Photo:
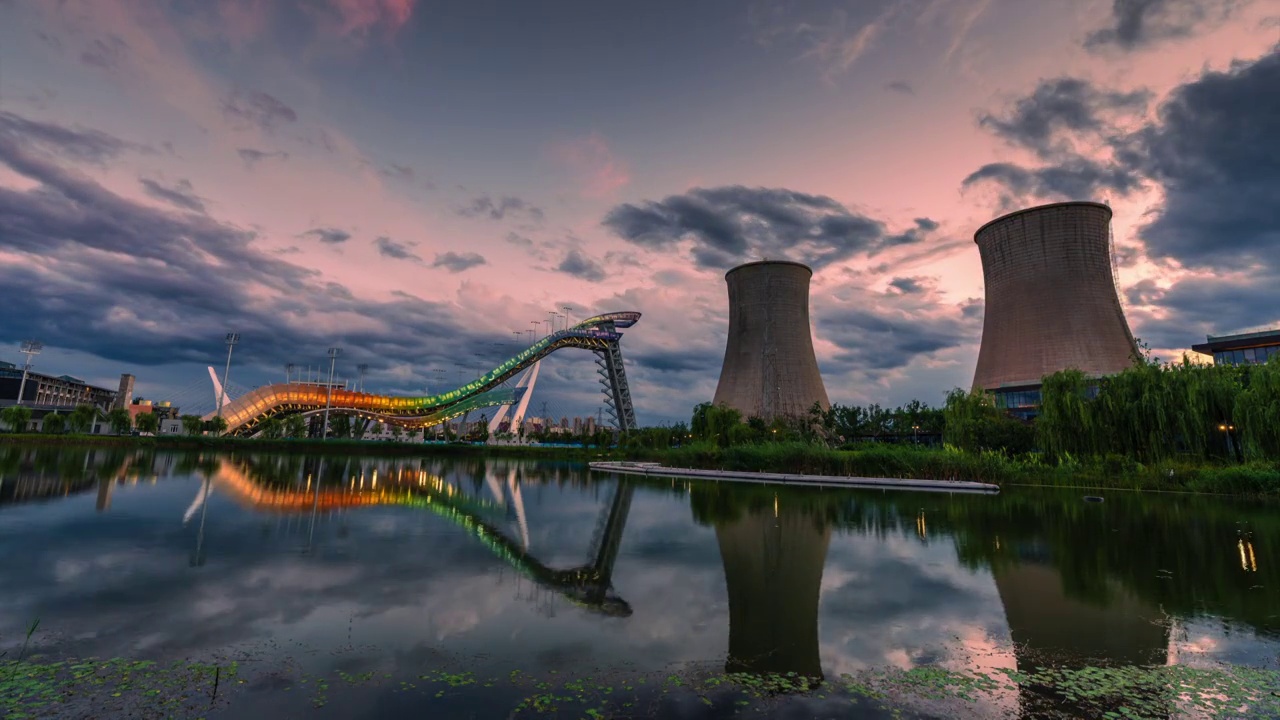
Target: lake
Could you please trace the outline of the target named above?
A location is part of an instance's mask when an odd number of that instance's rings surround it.
[[[581,464],[481,458],[394,458],[171,452],[109,448],[0,448],[0,691],[0,717],[406,718],[609,717],[1277,717],[1280,705],[1280,508],[1256,501],[1077,490],[1008,489],[996,496],[806,489],[627,478],[590,472]]]

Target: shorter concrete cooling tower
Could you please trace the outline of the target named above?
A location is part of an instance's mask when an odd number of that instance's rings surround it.
[[[973,387],[997,392],[1001,387],[1038,386],[1044,376],[1072,367],[1094,377],[1117,373],[1132,365],[1137,349],[1119,302],[1111,264],[1110,232],[1111,208],[1094,202],[1064,202],[1029,208],[994,219],[974,233],[983,265],[986,299],[982,340]]]
[[[829,407],[829,401],[816,361],[811,336],[808,304],[811,269],[799,263],[780,261],[760,261],[737,266],[726,274],[730,312],[728,339],[720,378],[713,403],[738,409],[744,418],[759,417],[768,421],[780,416],[804,416],[817,401],[824,409]]]

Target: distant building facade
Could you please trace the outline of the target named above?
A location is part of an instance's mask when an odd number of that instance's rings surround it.
[[[20,388],[22,393],[21,403],[35,410],[72,409],[79,405],[90,405],[104,412],[111,409],[117,396],[116,391],[90,385],[80,379],[68,375],[54,376],[28,371],[24,387],[22,368],[12,363],[0,362],[0,406],[17,405]]]
[[[1212,356],[1216,365],[1236,366],[1267,363],[1272,357],[1280,356],[1280,328],[1270,330],[1223,336],[1207,336],[1207,342],[1191,346],[1194,351],[1201,354]]]

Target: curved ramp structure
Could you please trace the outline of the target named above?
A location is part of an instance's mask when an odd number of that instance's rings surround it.
[[[249,436],[255,434],[264,420],[274,417],[323,411],[328,403],[330,413],[354,415],[405,428],[417,429],[433,426],[477,408],[511,404],[519,401],[523,389],[499,388],[502,384],[556,350],[571,348],[591,350],[597,354],[602,375],[608,378],[607,404],[619,430],[630,430],[636,426],[619,348],[622,333],[617,329],[632,327],[640,317],[639,312],[618,312],[599,315],[545,337],[476,380],[444,393],[428,396],[387,396],[299,383],[284,383],[262,386],[228,403],[222,411],[229,435]],[[204,417],[208,421],[217,415],[216,411]]]

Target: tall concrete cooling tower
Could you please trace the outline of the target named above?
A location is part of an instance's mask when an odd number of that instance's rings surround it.
[[[1038,386],[1044,376],[1071,367],[1095,377],[1119,372],[1132,364],[1137,348],[1122,311],[1114,279],[1110,253],[1110,207],[1092,202],[1064,202],[1029,208],[992,220],[974,233],[983,265],[986,294],[983,334],[973,386],[993,392],[1002,387]]]
[[[760,261],[737,266],[726,274],[730,312],[727,345],[718,386],[713,401],[739,410],[744,417],[759,417],[768,421],[780,416],[804,416],[817,401],[824,409],[829,407],[829,401],[816,361],[810,331],[808,300],[811,269],[799,263],[780,261]]]

